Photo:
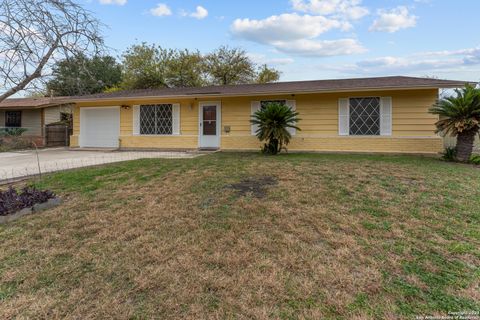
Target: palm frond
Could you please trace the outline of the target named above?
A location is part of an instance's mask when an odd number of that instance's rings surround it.
[[[291,135],[288,129],[292,128],[300,131],[301,129],[295,124],[302,119],[298,118],[299,113],[290,109],[288,106],[278,103],[270,103],[265,107],[255,112],[252,116],[251,123],[257,125],[256,135],[260,141],[265,141],[269,144],[273,143],[279,146],[274,148],[276,150],[280,149],[289,144],[291,137]]]
[[[437,132],[455,136],[464,131],[478,131],[480,128],[480,90],[468,84],[465,88],[455,90],[455,94],[452,96],[444,98],[438,101],[430,108],[429,112],[440,116],[440,120],[436,122]]]

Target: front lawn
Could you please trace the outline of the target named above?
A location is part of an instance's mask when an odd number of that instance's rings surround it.
[[[286,155],[267,157],[255,154],[236,154],[220,153],[193,159],[156,159],[140,160],[50,175],[37,185],[42,188],[50,188],[65,200],[60,207],[0,226],[0,318],[138,318],[243,318],[320,319],[411,318],[417,315],[445,315],[449,311],[480,311],[480,168],[443,162],[434,159],[404,156],[328,155]]]

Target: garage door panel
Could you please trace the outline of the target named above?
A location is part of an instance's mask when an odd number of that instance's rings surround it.
[[[103,108],[82,108],[80,111],[80,147],[102,147],[115,148],[119,146],[120,116],[120,112],[119,107],[107,107]]]

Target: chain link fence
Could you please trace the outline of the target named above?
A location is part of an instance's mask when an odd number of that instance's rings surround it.
[[[52,160],[45,156],[43,151],[38,152],[32,151],[23,155],[24,161],[20,164],[11,163],[5,165],[0,163],[0,184],[6,184],[26,178],[31,178],[40,176],[43,174],[74,169],[85,167],[89,167],[119,162],[142,159],[177,159],[194,158],[202,155],[194,152],[139,151],[124,151],[102,152],[94,154],[90,153],[83,155],[84,151],[69,151],[70,155],[66,154],[59,159]],[[10,153],[14,157],[22,153]],[[0,159],[5,159],[9,156],[4,154],[4,158]]]

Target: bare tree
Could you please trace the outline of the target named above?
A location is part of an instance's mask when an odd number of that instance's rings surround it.
[[[0,0],[0,102],[19,91],[32,88],[50,72],[51,65],[57,61],[81,54],[96,54],[103,49],[103,41],[99,31],[101,25],[99,21],[79,5],[70,0]]]

